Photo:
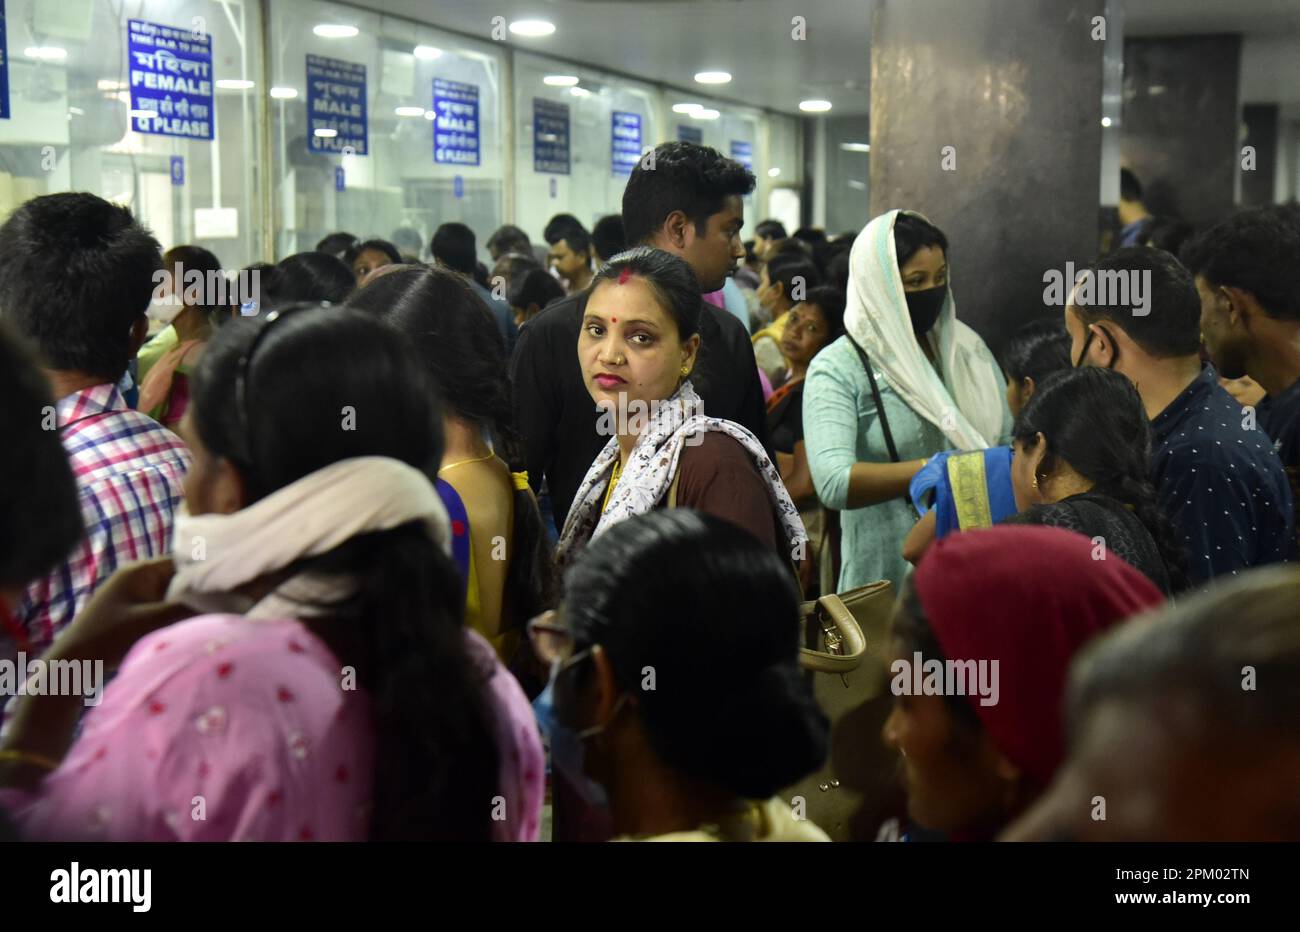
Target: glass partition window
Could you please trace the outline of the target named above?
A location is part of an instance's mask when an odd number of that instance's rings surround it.
[[[559,212],[572,213],[590,229],[601,216],[621,212],[622,193],[631,170],[646,148],[662,141],[658,115],[658,93],[655,87],[525,53],[515,53],[513,68],[515,112],[515,220],[537,244],[542,242],[542,233],[548,218]]]
[[[211,250],[231,269],[261,257],[264,220],[259,209],[259,169],[250,154],[257,151],[256,86],[261,64],[261,9],[257,0],[10,0],[5,4],[9,101],[8,119],[0,119],[0,216],[33,196],[67,190],[91,191],[127,206],[152,230],[164,247],[194,242]]]
[[[485,240],[503,220],[504,166],[501,110],[502,55],[490,44],[454,36],[408,20],[315,0],[278,0],[270,7],[271,135],[275,161],[274,211],[277,224],[277,257],[312,248],[324,234],[339,230],[392,240],[403,252],[427,259],[431,235],[440,223],[459,220],[477,232],[480,256],[486,260]]]

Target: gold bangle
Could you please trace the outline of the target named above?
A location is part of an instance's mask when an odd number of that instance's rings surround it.
[[[0,750],[0,762],[10,761],[27,764],[51,771],[59,769],[59,763],[50,758],[32,752],[17,750]]]

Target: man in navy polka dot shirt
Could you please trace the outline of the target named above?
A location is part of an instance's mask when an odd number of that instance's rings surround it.
[[[1201,303],[1191,273],[1167,252],[1145,247],[1127,247],[1100,261],[1074,291],[1064,314],[1075,364],[1114,368],[1134,381],[1152,424],[1152,474],[1161,506],[1177,525],[1186,547],[1191,582],[1201,584],[1221,575],[1234,575],[1251,567],[1290,559],[1296,546],[1292,493],[1281,461],[1253,412],[1246,410],[1219,385],[1216,370],[1200,360]]]
[[[1203,234],[1184,251],[1184,260],[1193,275],[1201,301],[1201,333],[1210,357],[1221,376],[1234,380],[1247,375],[1267,393],[1258,403],[1258,421],[1271,438],[1287,472],[1295,505],[1300,505],[1300,207],[1289,205],[1244,210]]]

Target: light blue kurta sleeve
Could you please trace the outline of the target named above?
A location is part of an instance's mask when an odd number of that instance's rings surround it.
[[[874,403],[868,402],[866,412],[861,411],[855,370],[845,371],[841,364],[842,349],[837,343],[815,356],[809,368],[803,395],[804,439],[811,475],[818,498],[825,507],[843,511],[847,506],[850,473],[854,464],[859,461],[859,441],[876,415]]]

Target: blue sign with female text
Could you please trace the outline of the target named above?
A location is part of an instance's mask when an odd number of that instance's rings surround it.
[[[10,112],[7,43],[4,0],[0,0],[0,119],[10,119]]]
[[[740,141],[732,140],[730,146],[731,158],[740,163],[752,172],[753,164],[752,143],[745,141]]]
[[[308,150],[317,153],[339,153],[363,156],[368,154],[368,132],[366,86],[366,65],[309,54],[306,58],[308,133]]]
[[[128,62],[132,129],[141,133],[210,140],[214,137],[212,42],[209,34],[133,19],[128,21]]]
[[[534,98],[533,104],[534,112],[534,172],[569,175],[570,171],[570,159],[569,136],[570,122],[568,105],[540,98]]]
[[[434,138],[434,162],[475,166],[480,165],[479,89],[476,85],[435,78],[433,82]]]
[[[641,118],[640,114],[627,112],[612,111],[612,172],[617,175],[627,175],[635,168],[641,156],[642,141]]]

